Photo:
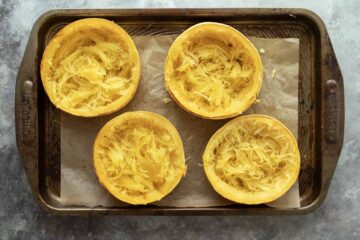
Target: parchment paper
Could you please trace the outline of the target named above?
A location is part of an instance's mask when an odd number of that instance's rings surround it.
[[[92,147],[96,134],[107,121],[120,114],[128,111],[143,110],[152,111],[163,115],[169,119],[179,131],[184,144],[188,170],[186,175],[172,193],[154,205],[181,207],[193,207],[224,206],[232,203],[223,198],[213,190],[205,176],[201,163],[201,157],[207,143],[213,133],[227,122],[226,120],[219,121],[205,120],[195,117],[181,109],[176,103],[171,100],[165,89],[163,75],[164,63],[168,50],[176,35],[167,36],[137,36],[133,38],[140,55],[142,67],[142,78],[134,99],[122,110],[108,116],[93,118],[82,118],[69,115],[63,112],[61,114],[61,194],[60,201],[65,205],[79,205],[91,207],[100,206],[111,206],[128,205],[111,196],[99,183],[93,169],[92,160]],[[260,51],[265,71],[262,89],[260,95],[260,102],[252,106],[245,114],[258,113],[272,116],[283,122],[293,133],[297,138],[298,128],[298,79],[299,45],[298,39],[265,39],[250,37],[251,40]],[[299,207],[299,197],[298,184],[296,183],[289,192],[275,202],[268,204],[269,206],[286,208]]]

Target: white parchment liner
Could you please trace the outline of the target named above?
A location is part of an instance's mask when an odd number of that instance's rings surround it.
[[[142,67],[140,85],[133,100],[122,110],[108,116],[93,118],[84,118],[72,116],[62,112],[61,117],[61,194],[60,201],[65,205],[78,205],[91,207],[98,206],[117,206],[126,204],[111,196],[98,182],[92,163],[92,147],[96,134],[107,121],[124,112],[140,110],[152,111],[163,115],[169,119],[178,130],[183,140],[187,162],[188,170],[186,175],[174,191],[155,205],[181,207],[197,207],[220,206],[231,204],[231,202],[223,198],[214,191],[207,180],[201,164],[202,160],[201,156],[209,139],[214,132],[228,121],[224,120],[216,121],[202,119],[191,115],[180,108],[175,102],[171,101],[169,96],[165,89],[163,75],[164,63],[168,50],[176,35],[162,36],[137,36],[133,38],[140,55]],[[298,128],[298,82],[299,60],[299,39],[267,39],[248,37],[259,50],[264,67],[264,77],[263,84],[259,98],[261,103],[254,104],[245,114],[256,113],[273,116],[283,122],[293,133],[297,138]],[[273,207],[292,208],[300,206],[298,182],[283,197],[268,205]]]

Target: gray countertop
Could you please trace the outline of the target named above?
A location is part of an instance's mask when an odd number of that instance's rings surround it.
[[[170,237],[176,239],[238,239],[242,237],[246,239],[360,239],[360,179],[359,175],[360,145],[360,21],[360,2],[356,0],[339,1],[333,0],[304,1],[298,0],[280,0],[264,1],[258,0],[208,1],[204,0],[194,1],[177,0],[171,1],[160,0],[118,1],[90,1],[84,0],[60,1],[34,0],[30,1],[18,0],[2,0],[0,7],[0,171],[0,240],[7,239],[80,239],[133,238],[148,237],[152,239],[165,239]],[[328,196],[324,204],[316,212],[302,216],[273,216],[191,217],[118,217],[114,216],[100,217],[57,217],[45,213],[33,200],[26,177],[20,163],[15,140],[14,111],[14,97],[15,79],[33,23],[45,11],[58,8],[141,8],[144,7],[296,7],[307,8],[316,12],[326,23],[345,80],[346,114],[345,140],[342,152]]]

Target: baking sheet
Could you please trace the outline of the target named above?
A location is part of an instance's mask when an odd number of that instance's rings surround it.
[[[215,131],[229,120],[212,121],[202,119],[191,115],[183,110],[174,102],[170,98],[165,89],[163,75],[164,63],[168,50],[176,35],[163,35],[161,36],[134,36],[133,39],[139,51],[142,67],[142,77],[136,94],[133,100],[122,110],[107,116],[92,118],[83,118],[72,116],[63,112],[61,114],[61,191],[60,202],[65,205],[72,205],[92,207],[99,206],[115,206],[128,205],[111,196],[98,182],[92,164],[92,147],[96,134],[107,121],[120,114],[128,111],[145,110],[155,112],[163,115],[171,121],[179,131],[183,141],[186,155],[188,170],[186,175],[172,193],[153,205],[181,207],[198,207],[223,206],[233,203],[221,197],[214,191],[207,180],[201,164],[201,156],[207,142]],[[293,133],[297,139],[298,127],[298,82],[299,60],[299,39],[266,39],[249,37],[260,52],[264,67],[264,77],[263,84],[259,98],[260,102],[254,105],[244,114],[257,113],[273,116],[283,122]],[[298,184],[297,182],[283,197],[268,205],[273,207],[290,208],[300,207]]]

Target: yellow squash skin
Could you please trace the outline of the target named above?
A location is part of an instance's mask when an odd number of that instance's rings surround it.
[[[93,149],[93,160],[96,173],[101,184],[114,196],[120,200],[135,205],[141,205],[160,200],[174,189],[186,172],[185,159],[183,145],[180,137],[175,127],[165,117],[151,112],[139,111],[135,112],[127,112],[109,121],[99,132],[96,138]]]
[[[277,199],[290,189],[295,182],[298,176],[300,168],[300,155],[295,137],[292,134],[281,122],[271,117],[263,115],[247,115],[233,119],[222,127],[212,136],[207,145],[203,155],[203,164],[206,175],[214,190],[225,198],[238,203],[251,205],[256,204],[268,203]]]
[[[73,115],[85,117],[93,117],[108,114],[116,111],[124,107],[133,97],[139,84],[140,74],[140,62],[139,55],[133,41],[126,31],[116,24],[106,19],[94,18],[89,18],[76,21],[66,26],[62,29],[51,39],[44,52],[40,66],[42,83],[47,94],[51,102],[58,108]]]
[[[234,28],[224,24],[210,22],[206,22],[192,26],[181,34],[174,42],[170,48],[165,64],[165,82],[166,88],[171,96],[185,111],[205,119],[224,119],[236,116],[247,110],[256,100],[261,88],[263,75],[263,68],[260,56],[254,45],[242,34]]]

